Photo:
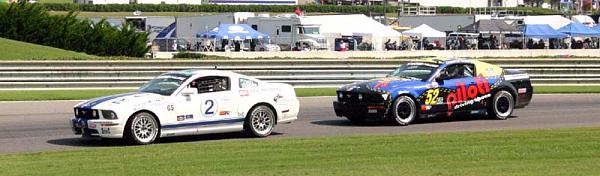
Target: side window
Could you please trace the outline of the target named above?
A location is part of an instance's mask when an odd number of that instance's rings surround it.
[[[442,73],[442,77],[446,80],[453,79],[457,79],[469,77],[473,77],[475,74],[474,69],[474,65],[472,64],[455,64],[449,66],[444,69]]]
[[[283,32],[291,32],[291,26],[289,25],[282,25],[281,30]]]
[[[255,81],[247,79],[241,78],[239,80],[239,88],[245,88],[258,87],[258,83]]]
[[[210,76],[208,77],[202,77],[195,80],[190,83],[190,87],[193,88],[197,89],[198,93],[199,94],[213,92],[223,91],[230,90],[230,81],[228,77]]]

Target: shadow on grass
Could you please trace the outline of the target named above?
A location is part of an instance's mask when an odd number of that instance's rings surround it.
[[[76,147],[108,147],[123,146],[127,146],[134,145],[122,139],[111,139],[89,138],[73,137],[75,138],[68,138],[49,140],[46,142],[51,144],[58,145]],[[233,132],[231,133],[209,134],[195,135],[185,136],[169,137],[165,137],[157,139],[155,143],[161,144],[172,143],[195,142],[206,141],[225,140],[246,139],[250,139],[254,138],[240,132]],[[273,132],[270,136],[275,136],[282,135],[282,133]]]

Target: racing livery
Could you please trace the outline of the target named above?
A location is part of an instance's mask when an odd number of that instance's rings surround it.
[[[500,119],[505,119],[510,116],[515,108],[522,108],[529,104],[533,91],[528,74],[519,70],[503,69],[497,66],[475,60],[459,59],[424,59],[423,61],[405,63],[384,78],[354,83],[340,87],[337,91],[337,101],[332,102],[337,116],[343,116],[354,122],[361,122],[368,118],[375,119],[388,119],[399,125],[408,125],[417,118],[425,118],[439,116],[446,116],[451,117],[455,114],[485,114]]]
[[[75,134],[105,138],[124,138],[136,144],[149,144],[159,137],[213,133],[243,131],[253,136],[260,137],[268,136],[272,131],[275,125],[279,123],[288,123],[296,120],[299,109],[299,103],[294,90],[290,85],[278,83],[269,83],[228,71],[206,70],[186,70],[166,73],[151,80],[136,92],[103,97],[94,99],[77,104],[74,108],[74,117],[71,121],[72,127]]]

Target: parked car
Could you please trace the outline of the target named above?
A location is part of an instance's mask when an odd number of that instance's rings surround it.
[[[411,62],[402,65],[386,77],[372,80],[359,82],[343,86],[337,90],[337,101],[332,102],[337,116],[342,116],[354,122],[361,122],[367,119],[382,119],[389,120],[399,125],[407,125],[411,123],[417,118],[426,118],[440,116],[446,116],[450,117],[456,114],[486,114],[495,118],[504,119],[510,117],[514,109],[525,107],[531,101],[533,89],[527,73],[517,70],[503,69],[497,66],[475,60],[457,59],[441,60],[433,59],[416,62]]]
[[[281,50],[279,46],[280,45],[272,44],[264,44],[262,43],[255,46],[254,51],[264,51],[277,52]]]
[[[151,80],[135,92],[97,98],[77,104],[74,108],[74,116],[71,122],[74,133],[86,136],[105,138],[124,138],[135,144],[150,144],[160,137],[242,131],[252,136],[259,137],[266,137],[272,132],[276,124],[288,123],[297,119],[299,108],[299,103],[292,86],[280,83],[267,83],[250,77],[227,71],[205,70],[186,70],[165,73]]]

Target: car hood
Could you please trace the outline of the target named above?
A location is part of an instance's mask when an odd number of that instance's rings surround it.
[[[132,105],[139,105],[153,102],[158,101],[162,101],[164,98],[164,96],[157,94],[153,93],[137,92],[132,92],[130,93],[118,94],[114,95],[106,96],[93,99],[75,105],[75,108],[92,109],[114,109],[114,107],[120,107]]]
[[[401,88],[405,88],[417,86],[420,81],[422,80],[397,77],[384,77],[386,78],[381,78],[358,82],[343,86],[338,89],[338,91],[361,92],[366,93],[370,92],[387,93],[394,90]]]

